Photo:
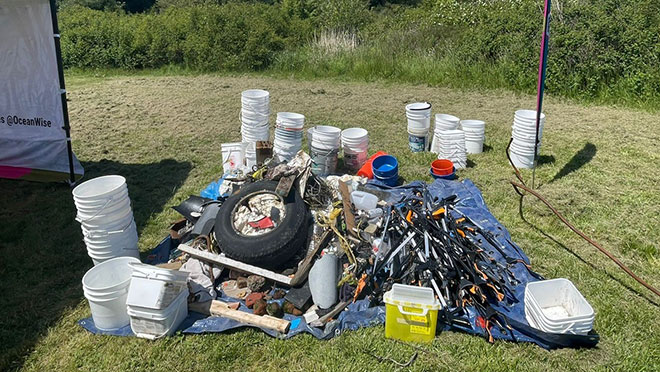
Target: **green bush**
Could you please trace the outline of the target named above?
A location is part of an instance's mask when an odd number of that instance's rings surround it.
[[[244,4],[233,3],[220,6],[212,5],[201,7],[169,7],[160,13],[152,14],[129,15],[96,11],[79,7],[66,8],[61,15],[63,33],[62,44],[65,67],[109,67],[130,69],[143,68],[154,68],[171,64],[179,64],[189,68],[207,71],[218,70],[259,70],[269,66],[276,52],[281,51],[287,44],[291,47],[305,39],[301,32],[306,30],[304,22],[298,19],[289,21],[280,8],[262,4]],[[298,25],[295,29],[290,24]]]
[[[131,69],[176,65],[197,70],[264,70],[316,77],[332,76],[369,80],[382,79],[465,87],[507,88],[535,93],[542,22],[542,0],[456,0],[396,1],[412,5],[398,5],[391,2],[360,0],[262,0],[158,0],[154,11],[141,14],[126,14],[121,11],[99,11],[72,5],[61,7],[62,48],[65,66],[87,68],[107,67]],[[660,93],[660,0],[565,0],[555,3],[552,14],[547,86],[548,93],[572,97],[612,101],[658,101]],[[101,4],[108,0],[66,0],[72,2]]]

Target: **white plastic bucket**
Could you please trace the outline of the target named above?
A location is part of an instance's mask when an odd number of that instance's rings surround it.
[[[130,200],[127,193],[122,195],[117,199],[107,199],[106,202],[95,205],[88,205],[80,204],[76,203],[76,209],[80,212],[84,214],[94,214],[103,211],[107,213],[112,212],[118,211],[125,208],[130,208]]]
[[[233,143],[224,143],[221,145],[222,155],[222,162],[224,174],[238,169],[243,168],[245,161],[245,152],[246,144],[239,142]]]
[[[75,187],[72,192],[73,196],[75,200],[84,203],[85,201],[96,202],[110,198],[112,195],[120,193],[126,188],[126,180],[124,177],[117,175],[109,175],[95,178],[87,181]]]
[[[119,221],[124,221],[133,217],[130,204],[122,206],[123,209],[106,211],[107,210],[101,210],[95,213],[85,213],[78,211],[76,219],[80,222],[89,226],[97,226],[101,227],[106,226],[111,226],[120,223]]]
[[[485,129],[485,122],[481,120],[460,120],[460,125],[463,130],[472,129]]]
[[[461,169],[467,167],[467,156],[465,132],[461,130],[449,130],[440,132],[437,142],[438,154],[438,159],[447,159],[452,161],[456,169]]]
[[[255,112],[264,112],[269,110],[269,92],[264,90],[256,89],[252,89],[243,91],[241,95],[241,101],[243,110],[251,110]]]
[[[360,145],[368,141],[368,131],[362,128],[349,128],[341,131],[341,140],[343,145]]]
[[[302,129],[304,125],[304,121],[305,119],[304,115],[298,113],[288,112],[277,112],[277,118],[276,122],[277,126],[282,128],[289,129]]]
[[[269,92],[265,90],[259,89],[249,89],[251,90],[246,90],[241,93],[241,98],[243,102],[269,102]]]
[[[446,114],[435,114],[435,130],[450,130],[457,129],[459,124],[460,120],[459,118],[452,115]]]
[[[341,129],[333,126],[315,126],[312,131],[312,136],[311,145],[318,149],[325,150],[331,150],[338,149],[340,145],[341,133]]]
[[[471,141],[466,139],[466,146],[465,146],[467,154],[478,154],[483,152],[483,143],[484,143],[483,139]]]
[[[164,309],[152,309],[135,306],[127,305],[126,308],[127,313],[130,317],[131,328],[138,338],[157,339],[174,333],[179,326],[188,315],[188,309],[187,298],[189,293],[186,287],[175,299],[169,306]]]
[[[313,146],[310,149],[310,155],[312,163],[311,172],[316,175],[323,176],[335,173],[337,168],[339,148],[331,149],[320,149]]]
[[[369,143],[368,131],[362,128],[349,128],[341,131],[341,142],[344,154],[344,164],[350,171],[357,172],[367,160],[368,143]]]
[[[420,102],[416,103],[413,103],[406,105],[406,115],[408,122],[408,130],[414,130],[412,131],[427,129],[427,131],[430,126],[431,104],[427,102]]]
[[[105,256],[98,256],[95,254],[87,252],[92,260],[94,265],[96,266],[109,260],[119,258],[132,258],[139,259],[139,252],[136,250],[123,250],[123,251],[109,255]]]
[[[132,268],[128,264],[131,262],[139,262],[138,258],[128,257],[119,257],[99,264],[90,269],[83,277],[82,281],[84,294],[89,303],[93,319],[96,327],[103,330],[117,329],[129,324],[129,318],[126,312],[126,300],[132,272]]]
[[[536,119],[537,111],[533,110],[521,109],[515,112],[515,117],[521,120],[527,121],[536,123]],[[540,118],[542,121],[545,120],[545,114],[541,112]]]

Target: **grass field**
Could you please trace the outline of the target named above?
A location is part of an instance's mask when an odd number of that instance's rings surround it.
[[[525,198],[525,221],[518,215],[518,200],[507,180],[514,179],[504,154],[515,109],[534,107],[535,97],[500,91],[476,92],[383,83],[354,83],[322,80],[301,81],[255,76],[116,76],[105,78],[76,74],[67,79],[75,150],[86,169],[86,179],[112,173],[126,176],[139,231],[141,251],[148,251],[166,235],[168,223],[178,217],[171,207],[221,175],[220,143],[240,139],[238,117],[241,90],[257,87],[271,91],[272,111],[293,111],[305,114],[309,125],[329,124],[341,127],[361,126],[370,130],[371,150],[386,150],[399,157],[402,177],[430,181],[427,170],[433,154],[411,154],[406,147],[404,104],[423,99],[434,103],[434,112],[452,113],[462,118],[480,118],[487,122],[487,152],[469,156],[471,167],[458,173],[461,179],[470,178],[482,191],[489,207],[529,256],[536,271],[548,278],[565,277],[573,281],[597,312],[595,327],[602,337],[597,349],[546,351],[533,345],[497,342],[491,346],[483,338],[452,332],[441,333],[409,369],[416,371],[447,370],[488,371],[530,370],[623,370],[627,371],[660,370],[660,302],[603,256],[566,229],[539,202]],[[227,334],[192,336],[180,335],[157,341],[91,335],[75,323],[90,314],[79,280],[93,262],[87,257],[68,186],[0,180],[0,310],[0,370],[53,371],[141,370],[146,371],[359,371],[396,369],[392,363],[377,361],[371,354],[406,361],[415,349],[384,339],[382,326],[346,333],[328,342],[304,335],[288,340],[273,339],[257,330],[246,329]],[[660,114],[598,106],[582,106],[549,97],[546,101],[547,120],[540,166],[535,174],[539,191],[553,202],[573,223],[609,249],[654,286],[660,287],[660,154]]]

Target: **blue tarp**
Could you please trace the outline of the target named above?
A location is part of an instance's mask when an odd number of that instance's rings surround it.
[[[459,199],[455,206],[464,214],[494,235],[503,253],[510,257],[519,258],[529,265],[529,260],[519,247],[512,243],[508,232],[489,211],[478,188],[470,180],[456,181],[439,179],[427,187],[431,195],[440,198],[456,195]],[[507,316],[514,327],[513,331],[502,331],[496,327],[490,328],[493,338],[514,341],[533,342],[544,348],[553,348],[558,346],[553,343],[552,336],[549,340],[538,336],[537,332],[531,329],[525,318],[524,301],[525,286],[528,282],[539,280],[539,276],[529,271],[523,263],[516,263],[509,268],[519,282],[503,304],[494,305],[495,310]],[[353,330],[363,327],[385,323],[385,311],[383,305],[369,308],[367,300],[361,300],[351,305],[323,329],[308,326],[302,317],[297,317],[287,314],[284,318],[291,321],[290,331],[285,335],[266,329],[261,330],[275,337],[288,338],[303,332],[309,333],[320,339],[329,339],[346,330]],[[178,329],[184,333],[194,334],[205,333],[217,333],[240,327],[249,326],[232,320],[219,317],[207,317],[191,312],[186,320]],[[423,182],[416,181],[398,188],[389,188],[376,184],[369,185],[388,194],[388,202],[395,204],[411,194],[413,190],[425,186]],[[176,248],[177,242],[168,237],[155,248],[147,258],[147,263],[155,264],[168,261],[170,251]],[[467,319],[472,327],[446,327],[474,334],[478,334],[485,337],[487,333],[478,319],[476,311],[469,311]],[[96,329],[90,317],[79,322],[81,326],[93,333],[123,336],[133,336],[129,326],[116,331],[106,332]],[[492,255],[502,262],[507,262],[497,249],[493,249]],[[242,302],[240,310],[251,312]],[[219,299],[238,301],[226,297]]]

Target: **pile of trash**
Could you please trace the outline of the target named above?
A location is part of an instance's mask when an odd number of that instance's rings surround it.
[[[255,164],[248,168],[234,162],[221,179],[173,208],[183,217],[172,224],[170,234],[147,258],[145,264],[128,254],[98,262],[82,279],[93,316],[79,323],[94,333],[138,336],[155,340],[180,330],[186,333],[220,332],[243,326],[257,327],[274,336],[288,338],[305,331],[325,340],[350,329],[385,323],[385,336],[410,341],[431,342],[440,331],[453,329],[479,335],[492,342],[496,339],[533,342],[545,348],[594,346],[599,338],[593,329],[594,311],[569,280],[546,281],[532,270],[528,258],[510,239],[508,232],[488,211],[478,189],[469,180],[452,182],[456,172],[449,159],[434,163],[430,170],[438,179],[431,185],[418,181],[399,187],[397,158],[381,152],[368,159],[365,153],[353,168],[359,175],[333,175],[338,147],[341,133],[322,127],[323,141],[316,141],[314,149],[325,153],[311,157],[300,149],[294,157],[277,155],[267,143],[255,143]],[[357,144],[367,135],[355,130],[347,136]],[[408,118],[427,119],[431,113],[420,114],[409,107]],[[416,136],[429,129],[423,123],[414,128]],[[359,151],[362,145],[356,145],[348,154]],[[314,160],[324,159],[321,168]],[[530,284],[542,289],[527,290]]]

